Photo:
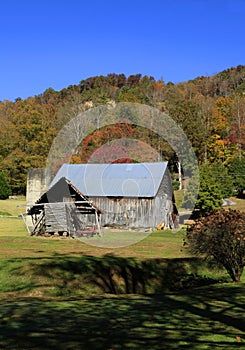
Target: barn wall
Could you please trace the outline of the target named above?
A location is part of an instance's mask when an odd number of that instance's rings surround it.
[[[93,198],[94,202],[105,212],[102,216],[102,225],[113,225],[131,227],[152,227],[152,221],[151,219],[152,215],[152,199],[123,198],[105,198]]]
[[[171,224],[170,219],[170,215],[173,211],[173,191],[172,184],[171,175],[168,169],[167,168],[163,178],[160,186],[156,196],[154,199],[154,204],[155,212],[154,214],[156,222],[156,227],[159,223],[163,222],[167,228]]]
[[[133,228],[154,228],[163,221],[166,223],[168,222],[167,217],[169,210],[172,210],[172,189],[171,178],[169,172],[166,172],[155,198],[123,198],[93,197],[89,197],[104,213],[101,217],[102,226],[108,225],[109,226],[121,226]],[[87,218],[87,222],[94,223]]]
[[[154,198],[115,198],[99,197],[91,198],[96,205],[104,212],[101,217],[102,226],[121,226],[133,228],[152,228],[156,227],[159,223],[163,221],[165,213],[166,197],[161,199],[160,197]]]
[[[167,197],[168,200],[172,200],[173,198],[173,191],[172,184],[171,175],[168,169],[166,169],[164,176],[161,182],[160,186],[158,190],[156,198],[157,197]]]
[[[47,233],[56,232],[67,232],[71,235],[75,234],[77,229],[82,229],[83,225],[80,220],[80,216],[76,209],[76,206],[71,202],[66,202],[62,203],[45,203],[44,207],[45,215],[45,219],[46,231]]]
[[[66,208],[66,203],[46,203],[44,206],[45,214],[45,218],[46,232],[64,231],[68,231],[68,226]]]
[[[41,235],[45,233],[52,234],[63,234],[65,233],[72,237],[76,236],[77,230],[87,230],[85,217],[89,217],[93,219],[94,225],[98,225],[97,224],[95,216],[96,215],[94,210],[88,207],[88,210],[86,207],[86,212],[90,212],[84,216],[84,207],[80,206],[76,206],[74,202],[64,202],[44,203],[39,216],[34,216],[35,226],[34,230],[32,230],[32,235]],[[38,221],[41,216],[42,220]]]

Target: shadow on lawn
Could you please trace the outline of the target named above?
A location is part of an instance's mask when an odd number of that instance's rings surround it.
[[[66,296],[66,300],[40,300],[28,298],[8,301],[0,301],[0,349],[30,349],[34,350],[45,349],[82,349],[99,349],[103,350],[130,349],[153,349],[243,349],[245,328],[243,323],[245,299],[244,285],[211,285],[201,288],[191,288],[210,284],[218,281],[199,276],[199,271],[204,263],[199,259],[151,259],[140,261],[133,258],[124,258],[108,255],[101,257],[86,256],[78,257],[56,255],[51,258],[27,258],[22,267],[18,267],[22,260],[17,263],[14,258],[12,273],[21,277],[28,271],[35,277],[47,283],[46,287],[49,292],[55,285],[55,295]],[[79,294],[84,289],[86,297],[92,293],[111,293],[102,297],[78,299]]]
[[[37,264],[33,267],[35,275],[43,276],[48,280],[56,280],[56,296],[62,296],[74,295],[77,291],[88,290],[88,288],[94,288],[98,293],[121,294],[160,294],[167,291],[175,291],[212,284],[220,282],[221,280],[200,275],[200,271],[203,267],[204,262],[200,258],[170,259],[151,259],[140,261],[133,258],[124,258],[111,255],[104,255],[103,257],[85,256],[73,258],[57,255],[52,259],[44,263]]]
[[[0,302],[1,317],[0,326],[0,349],[30,349],[34,350],[43,349],[57,349],[62,350],[79,349],[134,349],[138,350],[147,349],[155,350],[162,349],[242,349],[245,328],[242,322],[242,316],[244,312],[244,287],[238,286],[230,286],[222,289],[211,287],[207,291],[203,290],[198,293],[192,293],[184,295],[176,294],[155,297],[106,297],[64,301],[40,301],[28,299],[8,302]]]

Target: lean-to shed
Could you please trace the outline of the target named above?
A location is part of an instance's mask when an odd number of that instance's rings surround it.
[[[33,223],[33,228],[30,235],[52,234],[56,233],[61,235],[65,234],[72,237],[78,237],[84,235],[91,235],[95,233],[101,234],[100,225],[100,219],[102,212],[99,208],[80,192],[78,188],[72,184],[69,180],[62,177],[56,182],[37,200],[35,204],[30,207],[27,214],[31,215]],[[94,223],[94,226],[87,227],[85,218],[93,217],[89,220]]]
[[[167,166],[167,162],[158,162],[154,163],[107,164],[65,164],[61,167],[51,183],[50,187],[51,189],[63,178],[64,178],[98,208],[103,212],[101,219],[102,226],[115,226],[127,228],[154,228],[161,223],[164,222],[165,227],[174,227],[176,212],[174,209],[174,204],[171,177]],[[85,215],[83,219],[86,225],[91,225],[95,224],[95,217]]]

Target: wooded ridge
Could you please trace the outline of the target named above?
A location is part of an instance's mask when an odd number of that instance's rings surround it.
[[[13,194],[25,194],[27,169],[31,167],[44,167],[47,156],[54,137],[65,124],[79,113],[93,107],[113,102],[132,102],[150,105],[168,113],[182,128],[191,142],[200,164],[212,164],[221,163],[226,166],[235,158],[244,159],[245,145],[245,66],[240,65],[234,68],[230,68],[212,76],[202,76],[189,81],[176,84],[170,82],[166,83],[162,80],[156,80],[152,77],[139,74],[131,75],[127,77],[123,74],[109,74],[105,76],[96,76],[83,80],[77,85],[71,85],[59,91],[49,88],[39,95],[22,100],[18,98],[13,102],[6,100],[0,102],[0,154],[1,170],[5,173]],[[132,125],[120,124],[99,130],[83,139],[80,151],[73,155],[72,162],[87,162],[94,150],[111,141],[122,137],[131,137],[138,138],[156,148],[170,164],[174,173],[175,155],[166,142],[147,130]]]

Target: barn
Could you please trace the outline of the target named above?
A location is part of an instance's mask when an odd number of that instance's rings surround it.
[[[176,213],[171,178],[166,162],[156,162],[152,163],[99,164],[63,164],[50,184],[48,189],[28,211],[34,222],[33,234],[39,234],[44,231],[51,233],[55,231],[64,232],[72,236],[84,231],[88,232],[94,227],[100,230],[101,226],[105,226],[136,229],[147,229],[154,228],[164,222],[165,227],[173,228],[176,224]]]

